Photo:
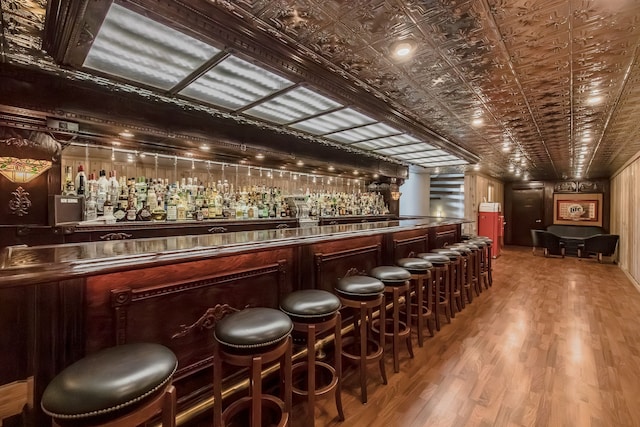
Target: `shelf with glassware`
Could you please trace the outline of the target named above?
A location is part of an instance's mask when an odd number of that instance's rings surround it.
[[[193,158],[161,155],[144,155],[123,150],[75,146],[62,156],[62,195],[69,197],[82,197],[83,203],[82,222],[61,225],[66,228],[59,233],[67,235],[79,232],[97,232],[122,230],[124,234],[102,234],[108,238],[135,238],[128,230],[135,230],[139,237],[148,237],[140,230],[167,228],[175,229],[173,234],[219,232],[298,226],[302,222],[329,224],[321,218],[343,219],[349,222],[384,220],[392,217],[382,195],[377,192],[369,192],[363,180],[284,170],[276,170],[256,166],[208,161],[197,161]],[[80,241],[78,236],[64,241]],[[220,226],[214,227],[212,222],[221,222]],[[111,158],[105,158],[105,152],[110,154]]]

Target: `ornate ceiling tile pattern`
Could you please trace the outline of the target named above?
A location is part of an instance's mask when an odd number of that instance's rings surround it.
[[[609,176],[640,148],[635,116],[640,112],[636,52],[640,38],[640,2],[629,0],[381,0],[361,1],[291,0],[269,1],[241,1],[239,7],[276,31],[297,41],[302,51],[308,49],[348,73],[353,80],[363,82],[397,103],[399,108],[442,136],[481,157],[483,166],[489,172],[509,179],[508,164],[528,170],[532,177],[555,179],[575,176],[580,173],[593,177]],[[393,42],[400,39],[414,42],[417,48],[411,60],[399,63],[392,58]],[[474,128],[472,121],[481,118],[483,125]],[[511,148],[509,152],[502,151],[505,144]]]
[[[181,0],[168,5],[159,0],[154,9],[167,11],[174,7],[234,15],[247,27],[246,34],[259,32],[266,41],[294,47],[296,54],[342,77],[345,83],[364,90],[435,134],[433,145],[445,149],[438,136],[481,158],[482,171],[507,180],[516,179],[509,169],[519,169],[536,179],[561,179],[581,176],[593,178],[610,176],[640,149],[640,68],[638,62],[640,43],[640,2],[636,0],[237,0]],[[37,53],[46,0],[0,0],[3,15],[2,44],[3,62],[9,46],[17,46],[9,60],[33,64],[40,61],[43,68],[56,71],[49,58]],[[392,56],[396,42],[411,42],[415,48],[411,59],[400,61]],[[274,56],[270,64],[268,53],[257,59],[282,70],[284,58]],[[211,30],[204,13],[198,23],[200,31],[207,26],[209,40],[223,33]],[[261,48],[248,39],[234,47],[245,46],[249,57]],[[148,0],[125,0],[121,3],[149,5]],[[356,106],[350,94],[343,94],[345,104]],[[84,72],[77,72],[76,78],[90,78]],[[314,85],[324,76],[310,76]],[[165,102],[184,103],[181,99],[170,99]],[[291,60],[291,70],[299,65]],[[237,117],[248,124],[254,121]]]

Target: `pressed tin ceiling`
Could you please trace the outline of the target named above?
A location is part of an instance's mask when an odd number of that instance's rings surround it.
[[[437,159],[456,157],[462,163],[479,161],[481,171],[506,180],[519,179],[515,173],[535,179],[597,178],[610,176],[640,149],[640,73],[638,62],[640,35],[640,2],[633,0],[422,0],[359,0],[153,1],[137,0],[118,4],[170,26],[214,48],[194,82],[215,78],[215,66],[238,55],[270,68],[288,82],[272,91],[307,90],[324,95],[380,123],[371,128],[371,122],[320,134],[322,139],[413,164],[437,165]],[[55,71],[32,40],[40,40],[46,1],[1,0],[3,21],[2,62],[23,63]],[[83,63],[106,12],[105,2],[89,2],[85,14],[65,23],[75,26],[64,54],[51,53],[57,60],[81,70],[75,75],[85,79],[93,71]],[[241,108],[231,105],[221,111],[285,127],[287,118],[269,117],[273,109],[247,100]],[[414,49],[411,56],[400,61],[392,51],[402,41]],[[302,120],[287,128],[317,136]],[[178,89],[177,97],[191,97],[188,84]],[[48,5],[78,5],[86,2],[56,1]],[[81,50],[80,60],[73,58]]]

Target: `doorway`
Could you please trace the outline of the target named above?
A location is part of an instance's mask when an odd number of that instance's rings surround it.
[[[523,246],[532,246],[531,234],[530,229],[543,229],[544,219],[544,188],[535,188],[533,189],[523,189],[513,190],[511,223],[512,237],[512,244]]]

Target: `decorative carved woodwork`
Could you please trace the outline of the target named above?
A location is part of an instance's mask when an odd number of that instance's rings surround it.
[[[118,240],[124,240],[132,238],[132,234],[130,234],[122,232],[117,232],[119,233],[108,233],[100,236],[99,239],[103,241]]]
[[[194,333],[201,332],[205,330],[210,330],[214,328],[216,323],[228,314],[240,311],[240,310],[232,307],[227,304],[219,304],[212,308],[208,308],[204,314],[200,318],[190,325],[180,325],[180,331],[173,334],[171,338],[174,339],[181,338],[193,332]]]

